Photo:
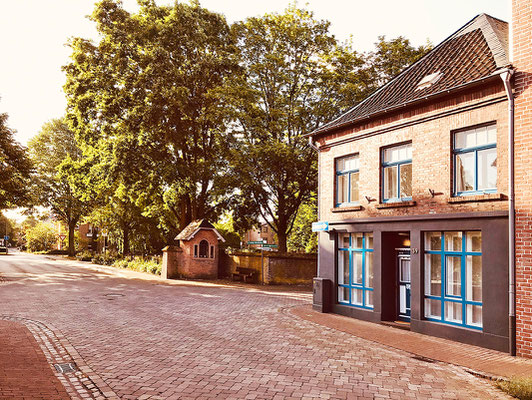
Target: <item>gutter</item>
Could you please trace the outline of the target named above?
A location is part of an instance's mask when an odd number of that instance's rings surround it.
[[[508,249],[509,257],[508,273],[509,275],[509,285],[508,289],[509,299],[509,355],[516,356],[516,340],[515,287],[515,204],[514,181],[514,98],[511,83],[511,79],[513,75],[514,71],[510,69],[506,69],[500,72],[500,76],[503,81],[508,100],[508,163],[509,217],[509,229],[508,227],[509,239]]]
[[[317,218],[319,222],[320,220],[320,198],[319,194],[320,176],[321,175],[319,165],[320,151],[319,147],[314,144],[313,138],[314,137],[310,136],[308,138],[308,142],[309,146],[317,152],[318,156],[318,174],[317,197]],[[317,277],[320,277],[320,253],[319,238],[320,232],[317,233],[318,237],[317,262]]]

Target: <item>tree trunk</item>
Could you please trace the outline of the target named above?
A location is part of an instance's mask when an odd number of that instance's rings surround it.
[[[123,255],[130,255],[130,251],[129,234],[129,227],[127,227],[123,229]]]
[[[277,223],[277,228],[278,250],[280,252],[287,252],[287,226],[286,222],[282,219],[279,219]]]
[[[77,220],[73,220],[69,222],[68,227],[68,256],[72,257],[75,256],[75,229],[77,222]]]

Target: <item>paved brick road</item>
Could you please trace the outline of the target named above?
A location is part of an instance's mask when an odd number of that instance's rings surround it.
[[[41,322],[51,329],[63,346],[81,366],[87,377],[108,397],[117,396],[124,399],[192,399],[215,398],[278,399],[325,398],[397,398],[489,399],[506,397],[488,382],[468,374],[455,367],[412,359],[410,355],[347,334],[296,318],[282,309],[310,302],[310,293],[277,292],[196,284],[168,285],[156,280],[129,279],[35,256],[16,254],[10,256],[0,256],[0,275],[4,276],[0,288],[0,317],[7,318],[17,317]]]

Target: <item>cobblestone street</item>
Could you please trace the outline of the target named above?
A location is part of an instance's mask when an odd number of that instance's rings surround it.
[[[281,291],[270,288],[262,289],[194,282],[173,282],[169,284],[157,279],[135,279],[80,267],[77,262],[57,261],[44,257],[16,253],[0,257],[0,318],[26,325],[43,348],[56,350],[45,352],[49,361],[55,357],[61,362],[75,361],[78,366],[77,374],[56,374],[72,397],[138,399],[192,399],[215,398],[270,399],[333,398],[337,399],[382,398],[490,399],[507,397],[490,382],[467,373],[460,368],[415,359],[409,354],[298,318],[287,311],[289,307],[310,303],[310,292]]]

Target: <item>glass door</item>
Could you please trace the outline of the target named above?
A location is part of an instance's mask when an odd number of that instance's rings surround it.
[[[398,277],[399,297],[398,301],[399,307],[399,311],[398,316],[399,320],[410,321],[411,309],[410,301],[411,283],[411,269],[410,254],[405,252],[400,252],[398,256]]]

